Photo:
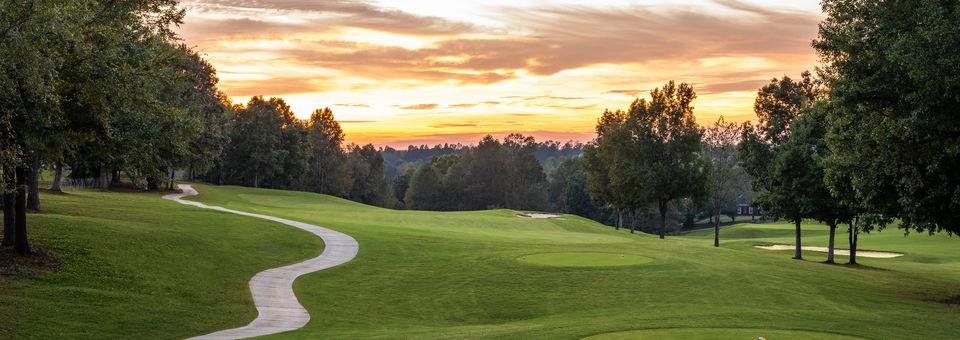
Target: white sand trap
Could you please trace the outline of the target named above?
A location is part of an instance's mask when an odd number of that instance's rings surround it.
[[[895,258],[905,255],[901,253],[880,251],[875,251],[857,250],[857,257],[880,258]],[[757,248],[769,250],[794,250],[796,246],[785,244],[774,244],[776,245],[762,246],[754,246]],[[828,247],[806,246],[802,246],[802,250],[809,251],[814,251],[826,253],[828,252]],[[835,255],[849,256],[849,250],[847,249],[835,248]]]
[[[525,213],[523,214],[518,214],[517,217],[525,218],[542,219],[562,219],[562,215],[557,214],[541,213]]]

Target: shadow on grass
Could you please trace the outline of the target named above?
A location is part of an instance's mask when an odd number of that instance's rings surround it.
[[[59,266],[59,260],[53,253],[41,247],[34,246],[32,250],[32,254],[24,256],[18,255],[13,251],[12,247],[8,247],[0,250],[0,276],[16,278],[28,277],[43,272],[47,272],[56,271]]]

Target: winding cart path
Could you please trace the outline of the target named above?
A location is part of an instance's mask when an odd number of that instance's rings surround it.
[[[249,285],[258,313],[257,318],[247,325],[239,328],[223,330],[193,338],[197,339],[233,339],[260,336],[295,330],[304,326],[310,319],[310,315],[299,302],[292,288],[294,280],[299,276],[339,265],[349,261],[355,257],[359,248],[357,241],[348,235],[322,227],[267,215],[249,213],[216,206],[210,206],[198,202],[183,200],[183,197],[194,196],[199,193],[189,185],[181,184],[182,193],[163,196],[163,198],[183,204],[235,214],[259,218],[281,223],[305,230],[319,236],[324,241],[324,250],[319,256],[299,263],[265,270],[258,273],[250,280]]]

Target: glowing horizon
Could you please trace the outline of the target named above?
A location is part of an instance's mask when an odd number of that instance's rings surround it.
[[[794,76],[817,65],[811,42],[822,14],[816,1],[779,3],[730,0],[644,1],[610,1],[585,4],[549,2],[518,5],[504,1],[432,3],[428,1],[315,1],[190,0],[182,2],[188,13],[180,34],[188,45],[195,46],[218,70],[221,88],[235,103],[245,103],[252,95],[283,97],[301,119],[317,108],[332,107],[350,142],[405,147],[410,144],[475,143],[484,135],[519,132],[543,139],[589,141],[597,118],[604,109],[625,109],[631,101],[670,80],[692,83],[698,94],[695,111],[700,124],[709,124],[722,114],[733,122],[753,119],[752,105],[757,89],[774,77]]]

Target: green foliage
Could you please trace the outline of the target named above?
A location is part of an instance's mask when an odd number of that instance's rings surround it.
[[[829,83],[831,104],[829,145],[835,152],[831,155],[827,177],[833,190],[849,201],[856,203],[861,211],[899,218],[905,228],[933,232],[941,230],[960,233],[960,174],[960,124],[956,113],[960,103],[960,70],[956,67],[960,62],[960,24],[960,5],[955,1],[893,1],[873,2],[830,0],[822,4],[827,17],[821,24],[819,36],[814,45],[826,65],[825,74]]]
[[[443,197],[444,192],[441,172],[432,164],[426,164],[416,169],[410,180],[409,187],[404,198],[405,208],[416,210],[443,210],[446,206]]]
[[[356,145],[350,147],[351,151],[348,156],[348,160],[353,181],[349,196],[351,200],[382,207],[394,207],[394,198],[392,193],[390,184],[387,180],[384,173],[384,162],[381,154],[372,144],[368,144],[361,147]]]
[[[346,196],[349,191],[352,179],[350,175],[342,145],[345,136],[339,124],[334,118],[332,110],[328,108],[316,110],[312,113],[307,126],[309,142],[309,160],[312,177],[308,182],[312,183],[312,191],[342,197]]]
[[[813,160],[810,150],[805,149],[815,136],[795,141],[787,151],[782,150],[785,144],[789,143],[795,121],[809,110],[816,100],[817,90],[809,72],[803,72],[801,80],[795,81],[785,75],[782,79],[773,79],[770,83],[759,90],[754,107],[760,122],[755,126],[748,122],[742,126],[740,142],[737,147],[740,164],[749,175],[754,178],[753,188],[760,193],[754,200],[768,216],[784,218],[797,222],[813,213],[815,209],[813,201],[817,198],[804,191],[822,182],[822,170]],[[813,132],[805,131],[808,135]]]
[[[661,235],[665,233],[667,212],[672,201],[682,198],[702,199],[706,195],[707,165],[701,154],[702,129],[696,124],[691,103],[697,97],[692,88],[686,83],[677,84],[672,81],[651,92],[651,100],[636,99],[627,112],[605,112],[597,125],[598,138],[585,149],[585,166],[593,183],[590,190],[594,198],[616,208],[634,212],[654,205],[661,216]]]
[[[405,201],[409,209],[430,210],[475,210],[495,208],[505,208],[529,210],[548,210],[548,183],[542,167],[534,154],[538,146],[534,139],[517,134],[511,134],[500,141],[490,136],[484,137],[476,147],[469,148],[466,152],[446,155],[435,158],[429,163],[423,165],[413,174]]]
[[[591,198],[587,189],[587,178],[581,158],[564,158],[551,176],[549,193],[552,208],[556,211],[574,214],[602,222],[609,216],[609,212],[598,206]]]

